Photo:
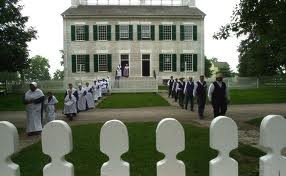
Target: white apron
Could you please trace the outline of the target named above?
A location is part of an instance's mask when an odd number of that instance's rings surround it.
[[[71,99],[70,100],[69,95],[67,95],[64,100],[65,104],[64,102],[64,113],[65,115],[70,114],[76,114],[77,112],[76,101],[76,97],[73,95],[71,95]]]
[[[81,111],[85,111],[86,109],[86,104],[87,102],[85,94],[86,91],[83,87],[80,91],[79,89],[77,90],[78,94],[78,103],[77,101],[78,106],[78,110]]]
[[[99,83],[99,98],[103,97],[102,96],[102,88],[103,82],[101,80]]]
[[[42,131],[42,124],[41,119],[42,114],[41,113],[42,109],[42,105],[41,103],[37,104],[32,103],[26,105],[27,121],[27,125],[26,129],[27,133],[39,131]],[[25,93],[25,99],[26,101],[35,100],[45,95],[43,93],[40,89],[37,89],[33,92],[30,90]]]
[[[86,97],[88,108],[94,108],[95,106],[93,95],[92,93],[93,92],[94,92],[93,88],[94,87],[90,86],[86,88],[87,94],[86,92]],[[89,90],[93,91],[92,92],[90,92]]]
[[[94,92],[93,93],[94,101],[98,101],[99,95],[99,86],[98,81],[94,86],[93,84]]]
[[[45,107],[46,105],[45,112],[46,112],[45,115],[46,116],[45,121],[47,123],[56,119],[57,115],[55,111],[55,106],[58,102],[59,101],[55,98],[57,97],[52,96],[52,98],[50,102],[49,103],[47,98],[45,101]]]

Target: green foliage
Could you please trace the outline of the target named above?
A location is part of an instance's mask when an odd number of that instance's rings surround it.
[[[234,77],[234,72],[231,70],[229,65],[219,68],[219,73],[222,73],[224,77]]]
[[[58,70],[57,69],[53,76],[53,80],[63,80],[64,78],[64,71]]]
[[[205,57],[205,77],[208,78],[209,78],[213,75],[213,71],[211,69],[211,60],[207,59],[207,57]]]
[[[18,4],[19,0],[1,0],[0,3],[0,56],[1,62],[0,67],[0,71],[5,71],[14,72],[19,71],[26,67],[27,65],[28,54],[27,43],[36,38],[36,31],[31,27],[25,26],[28,21],[28,16],[22,16],[21,11],[23,7]]]
[[[41,56],[38,55],[28,60],[28,68],[24,70],[23,71],[24,79],[27,81],[35,81],[46,80],[50,80],[51,78],[49,74],[49,70],[50,66],[47,59]]]
[[[145,107],[164,106],[169,106],[169,103],[163,98],[159,95],[155,93],[126,93],[121,94],[112,94],[112,95],[108,97],[97,106],[100,108],[132,108]]]
[[[269,76],[277,74],[286,74],[286,8],[285,0],[262,0],[258,1],[248,0],[241,0],[234,10],[231,22],[222,27],[219,32],[214,35],[214,38],[219,39],[226,39],[234,34],[238,37],[242,36],[244,38],[239,47],[240,57],[238,68],[240,76]]]

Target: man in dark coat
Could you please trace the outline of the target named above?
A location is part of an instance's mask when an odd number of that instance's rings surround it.
[[[194,84],[192,76],[191,78],[190,76],[188,82],[185,83],[184,91],[185,99],[185,108],[187,111],[188,107],[189,101],[190,103],[190,110],[193,111],[194,111],[193,106],[194,108],[194,100],[193,96]]]
[[[230,99],[229,96],[227,85],[223,81],[223,77],[221,73],[218,73],[216,76],[216,81],[211,84],[209,88],[208,95],[209,100],[211,103],[213,107],[214,118],[215,117],[220,116],[225,114],[227,110],[227,104],[228,104]]]
[[[207,85],[205,81],[204,80],[204,75],[201,75],[199,81],[196,82],[194,87],[193,96],[197,98],[198,109],[199,119],[203,119],[204,117],[203,113],[204,113],[205,106],[206,102],[207,89]]]
[[[176,88],[179,100],[179,104],[182,109],[184,108],[184,91],[183,93],[185,85],[184,78],[180,78],[177,84]]]
[[[168,96],[169,98],[172,94],[172,99],[173,97],[172,90],[174,82],[173,76],[171,76],[167,83],[169,92],[168,91]]]

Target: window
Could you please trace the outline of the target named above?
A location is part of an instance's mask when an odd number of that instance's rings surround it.
[[[119,27],[119,31],[120,39],[129,39],[129,25],[120,25]]]
[[[172,26],[170,25],[166,26],[163,26],[163,40],[172,40]]]
[[[184,39],[187,40],[192,40],[193,38],[193,26],[189,25],[188,26],[184,26]]]
[[[108,62],[107,55],[98,55],[98,71],[108,71]]]
[[[105,25],[100,25],[102,26],[98,26],[98,40],[107,40],[107,26]]]
[[[84,41],[86,37],[85,34],[86,36],[85,31],[85,26],[75,26],[76,40],[79,41]]]
[[[163,57],[163,71],[172,71],[172,55],[170,54],[164,54]]]
[[[193,59],[192,54],[185,54],[184,57],[185,57],[185,61],[186,71],[193,71]]]
[[[141,27],[142,39],[150,39],[151,37],[151,26],[149,25],[142,25]]]
[[[76,58],[76,71],[79,72],[85,72],[86,70],[86,60],[85,55],[77,55]]]

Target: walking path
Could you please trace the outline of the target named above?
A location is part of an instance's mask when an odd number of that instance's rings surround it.
[[[86,112],[82,112],[78,114],[77,118],[73,121],[68,123],[71,125],[74,125],[90,123],[103,122],[114,119],[122,120],[124,122],[157,122],[164,118],[175,118],[181,122],[188,123],[194,123],[201,126],[208,127],[210,124],[212,119],[212,109],[210,105],[206,105],[205,115],[207,118],[203,120],[199,120],[197,116],[197,112],[193,112],[189,111],[179,108],[178,104],[172,101],[174,100],[168,98],[166,93],[159,93],[172,105],[168,107],[150,107],[142,108],[120,109],[98,109],[90,110]],[[277,114],[285,116],[286,114],[286,104],[252,104],[250,105],[230,105],[227,112],[227,116],[235,120],[239,125],[245,121],[249,120],[254,118],[263,117],[270,114]],[[8,121],[12,123],[19,128],[25,128],[26,115],[24,111],[5,111],[0,113],[0,121]],[[257,144],[258,136],[257,129],[249,128],[247,130],[240,130],[240,138],[247,139],[247,143]],[[20,135],[21,143],[21,148],[31,144],[32,143],[37,142],[39,138],[35,137],[31,138],[22,134]],[[62,114],[58,111],[58,117],[62,120],[66,120]],[[195,110],[197,108],[195,105]]]

